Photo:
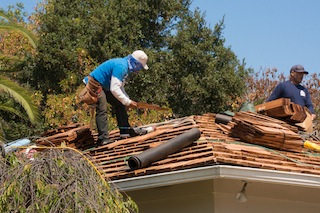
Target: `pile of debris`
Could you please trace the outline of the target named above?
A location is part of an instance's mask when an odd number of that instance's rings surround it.
[[[267,116],[283,120],[290,124],[298,126],[301,131],[311,132],[313,131],[312,126],[311,113],[307,107],[303,107],[290,101],[290,99],[286,98],[281,98],[276,100],[275,100],[258,105],[255,106],[256,111],[257,113],[267,115]]]

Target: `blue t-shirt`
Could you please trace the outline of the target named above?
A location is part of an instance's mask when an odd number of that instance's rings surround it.
[[[286,81],[278,84],[273,91],[271,95],[267,100],[267,102],[281,98],[289,98],[291,102],[301,105],[303,107],[307,107],[314,115],[314,110],[310,95],[307,89],[303,86],[299,84],[300,85],[295,85],[290,81]]]
[[[110,84],[112,75],[113,76],[117,78],[121,81],[123,81],[128,74],[129,70],[128,59],[128,55],[127,57],[121,58],[116,58],[108,60],[104,62],[95,69],[89,74],[92,77],[100,83],[104,89],[109,90],[110,90]]]

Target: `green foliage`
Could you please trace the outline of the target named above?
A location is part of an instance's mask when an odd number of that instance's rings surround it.
[[[168,72],[170,80],[169,96],[168,100],[174,111],[180,115],[200,114],[208,112],[217,112],[231,109],[231,104],[235,101],[237,96],[241,95],[245,90],[245,84],[242,79],[247,76],[248,72],[238,60],[235,54],[228,48],[224,47],[224,38],[222,37],[223,21],[216,25],[214,31],[207,27],[204,19],[198,11],[195,11],[193,15],[191,14],[178,24],[177,35],[173,37],[170,42],[170,47],[173,55]]]
[[[8,11],[6,12],[0,9],[0,35],[2,44],[0,48],[0,72],[16,72],[22,70],[26,63],[26,57],[32,50],[36,48],[36,37],[33,32],[26,28],[26,24],[23,20],[25,14],[22,13],[23,9],[22,5],[18,4],[16,7],[10,6]]]
[[[104,1],[75,1],[63,0],[61,1],[49,0],[44,11],[40,16],[41,27],[39,30],[40,39],[38,49],[38,56],[35,61],[36,65],[33,73],[34,80],[33,84],[42,91],[44,95],[51,93],[59,93],[64,92],[61,87],[65,85],[65,81],[68,81],[69,89],[74,92],[77,88],[85,74],[85,68],[78,59],[91,50],[99,48],[95,42],[103,42],[96,37],[104,27],[100,24],[106,23],[104,17],[106,13]],[[74,79],[70,80],[71,76]]]
[[[158,51],[146,52],[150,57],[151,70],[143,71],[137,76],[132,77],[129,82],[129,86],[127,90],[128,94],[133,94],[134,100],[141,100],[147,102],[151,102],[171,107],[177,116],[183,116],[193,114],[200,114],[208,112],[217,112],[231,109],[238,96],[242,95],[246,88],[245,82],[242,80],[251,72],[245,68],[245,64],[240,62],[230,48],[224,47],[224,38],[222,37],[223,21],[215,26],[214,31],[207,27],[205,22],[198,10],[193,13],[188,13],[181,17],[175,28],[176,32],[171,36],[167,36],[167,48]]]
[[[102,175],[91,162],[90,162],[83,156],[71,149],[65,149],[49,149],[45,150],[37,149],[38,151],[34,156],[34,160],[29,160],[23,155],[17,157],[13,154],[7,155],[5,159],[0,158],[0,212],[77,212],[138,212],[138,206],[127,196],[122,194],[117,190],[113,188],[103,179]]]
[[[3,93],[0,97],[0,110],[2,110],[1,114],[6,115],[6,113],[10,113],[14,116],[5,116],[4,117],[1,122],[5,122],[2,127],[7,125],[17,120],[11,117],[17,116],[21,118],[20,120],[29,120],[32,124],[36,124],[40,118],[40,114],[37,107],[33,102],[31,92],[22,87],[17,83],[8,78],[1,74],[0,79],[0,93]],[[19,33],[28,39],[28,40],[35,49],[36,45],[36,38],[34,34],[23,26],[14,20],[19,20],[19,9],[16,16],[9,12],[7,13],[0,11],[0,17],[3,17],[0,21],[0,28],[1,32],[7,33],[12,31]],[[3,60],[0,64],[0,70],[9,71],[7,70],[16,71],[21,71],[20,68],[25,64],[25,59],[20,59],[19,55],[17,56],[11,54],[17,53],[14,51],[11,52],[5,49],[1,49],[0,56]],[[9,98],[9,102],[7,101],[8,96],[14,100],[22,106],[21,108],[16,106],[16,108]],[[6,40],[9,39],[11,43],[15,44],[15,40],[10,40],[10,36],[6,36],[5,33],[3,38]],[[14,134],[15,132],[13,128],[8,128],[10,134]],[[2,134],[5,132],[1,130],[0,138],[8,137]],[[13,63],[9,63],[9,67],[3,65],[7,65],[6,61],[13,61]],[[7,44],[8,40],[3,43]],[[13,35],[12,38],[16,38]],[[20,131],[21,133],[24,131]]]
[[[28,116],[31,122],[34,123],[38,120],[39,120],[39,113],[37,108],[32,101],[31,94],[17,84],[1,76],[0,81],[0,91],[3,91],[9,94],[15,100],[22,105],[23,108],[25,109]]]
[[[91,122],[90,106],[89,108],[86,104],[81,104],[79,101],[77,92],[76,94],[69,94],[71,95],[66,94],[52,95],[48,95],[46,105],[43,111],[47,126],[46,128],[55,128],[61,126],[67,125],[73,123],[81,123],[89,125]],[[113,130],[116,126],[116,122],[114,118],[111,113],[108,113],[108,120],[109,130]],[[79,92],[83,89],[84,85],[81,85],[77,91]],[[92,123],[95,124],[95,122]]]
[[[129,121],[132,126],[141,126],[149,124],[162,122],[173,117],[172,111],[171,110],[165,111],[160,111],[145,109],[130,109],[128,113],[129,117]]]
[[[11,22],[9,23],[2,23],[0,26],[0,30],[10,30],[21,33],[26,37],[34,48],[36,48],[36,44],[35,42],[36,38],[35,35],[23,27],[15,23]],[[0,10],[0,16],[3,15]]]

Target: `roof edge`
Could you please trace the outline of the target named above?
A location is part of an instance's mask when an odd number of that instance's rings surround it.
[[[211,166],[189,169],[144,176],[111,181],[117,188],[123,191],[130,191],[153,188],[185,183],[209,180],[219,178],[234,179],[246,181],[272,183],[286,185],[291,185],[315,188],[320,188],[319,175],[306,174],[271,170],[225,165],[215,165]]]

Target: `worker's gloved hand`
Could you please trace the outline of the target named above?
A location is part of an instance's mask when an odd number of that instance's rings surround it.
[[[136,108],[137,106],[137,102],[133,101],[131,101],[130,105],[127,107]]]

